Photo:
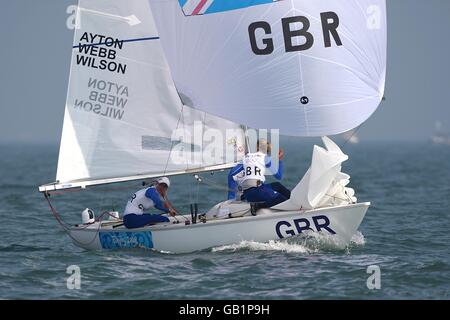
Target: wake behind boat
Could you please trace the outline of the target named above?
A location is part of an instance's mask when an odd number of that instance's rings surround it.
[[[310,168],[292,191],[288,200],[255,213],[250,204],[239,199],[225,201],[200,214],[191,208],[191,215],[179,215],[167,222],[136,229],[126,229],[117,213],[107,212],[113,219],[104,221],[105,214],[96,220],[85,210],[83,224],[75,226],[63,225],[75,244],[86,249],[146,248],[177,253],[188,252],[245,241],[267,241],[299,236],[313,232],[329,237],[340,247],[346,247],[365,215],[370,203],[358,203],[353,189],[349,188],[350,176],[341,172],[342,163],[349,158],[327,137],[355,129],[370,117],[382,100],[386,73],[386,6],[384,0],[338,0],[319,2],[313,0],[275,1],[211,1],[95,0],[79,0],[70,77],[59,157],[56,182],[39,187],[59,221],[59,216],[50,199],[50,195],[69,189],[85,190],[100,185],[187,174],[194,175],[233,168],[249,153],[257,140],[270,132],[271,142],[277,144],[278,135],[323,137],[324,148],[315,145]]]

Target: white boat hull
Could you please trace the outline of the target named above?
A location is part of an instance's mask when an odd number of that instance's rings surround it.
[[[306,211],[295,211],[285,212],[266,209],[259,211],[257,216],[246,216],[237,218],[210,220],[205,223],[199,222],[195,224],[185,225],[185,223],[173,224],[162,224],[136,229],[127,229],[122,226],[113,229],[112,224],[100,226],[98,222],[88,226],[71,227],[70,236],[77,246],[90,250],[95,250],[129,248],[144,248],[156,250],[161,252],[186,253],[224,245],[235,244],[244,241],[266,242],[313,233],[319,234],[330,240],[339,248],[343,248],[348,244],[360,225],[371,203],[356,204],[324,208]],[[180,223],[184,221],[180,216],[179,219]]]

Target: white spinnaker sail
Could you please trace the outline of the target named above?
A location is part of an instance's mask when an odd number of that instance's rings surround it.
[[[79,5],[79,24],[75,34],[70,80],[57,173],[58,188],[95,184],[94,180],[101,182],[122,181],[138,176],[147,177],[188,171],[230,166],[241,158],[245,141],[240,125],[202,112],[183,105],[175,87],[165,58],[149,4],[146,0],[80,0]],[[221,152],[213,149],[213,141],[224,148]],[[214,153],[209,157],[204,157],[204,151]]]
[[[150,0],[164,48],[175,83],[185,104],[254,128],[280,129],[281,134],[300,136],[321,136],[338,134],[353,129],[368,119],[378,106],[384,94],[386,66],[386,0],[204,0]]]

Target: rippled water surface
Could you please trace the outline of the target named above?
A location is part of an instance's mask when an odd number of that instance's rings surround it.
[[[450,148],[425,144],[379,143],[367,143],[358,145],[347,145],[344,150],[350,157],[343,170],[352,176],[351,186],[355,188],[359,201],[372,201],[372,206],[348,249],[339,250],[312,240],[292,239],[288,241],[264,243],[247,242],[214,248],[190,254],[174,255],[142,250],[89,252],[74,246],[53,218],[42,195],[37,192],[37,185],[54,180],[58,147],[54,146],[2,146],[0,161],[0,215],[2,219],[0,226],[0,298],[45,299],[263,299],[412,299],[420,298],[450,299]],[[131,183],[118,190],[104,189],[53,197],[54,204],[67,222],[78,223],[82,209],[89,207],[98,212],[104,209],[122,210],[131,191],[139,188],[139,183]],[[210,185],[197,186],[192,177],[172,178],[171,199],[177,207],[188,211],[188,204],[196,200],[203,211],[222,199],[225,192]],[[308,167],[312,149],[310,144],[301,144],[290,140],[285,142],[286,156],[285,185],[293,187]],[[66,284],[66,267],[77,264],[81,269],[81,290],[68,290]],[[381,270],[381,290],[368,290],[366,283],[369,276],[366,272],[369,265],[378,265]],[[204,178],[211,183],[224,182],[226,178],[223,172]]]

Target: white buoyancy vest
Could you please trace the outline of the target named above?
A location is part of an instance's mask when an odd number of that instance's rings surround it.
[[[124,215],[131,214],[138,214],[138,215],[142,214],[150,209],[154,208],[155,204],[154,203],[151,199],[146,196],[146,193],[149,188],[145,188],[145,189],[140,190],[134,194],[132,196],[128,202],[124,212]],[[150,187],[153,188],[155,187]]]
[[[243,176],[239,183],[245,184],[245,181],[252,180],[260,181],[265,183],[265,174],[266,166],[265,161],[266,155],[260,151],[256,153],[249,153],[244,157],[243,162]]]

